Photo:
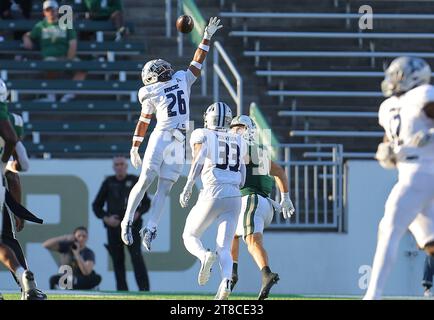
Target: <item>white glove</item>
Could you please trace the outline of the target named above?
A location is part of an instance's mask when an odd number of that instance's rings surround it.
[[[270,198],[266,198],[269,200],[275,211],[276,212],[281,213],[282,211],[282,206],[276,201]]]
[[[139,154],[138,149],[140,147],[132,147],[130,151],[130,160],[133,166],[137,169],[141,166],[142,162],[141,158]]]
[[[220,21],[221,20],[216,17],[211,17],[208,25],[205,29],[204,32],[204,39],[210,40],[216,31],[223,27],[223,25],[219,25]]]
[[[293,204],[289,196],[289,193],[281,193],[281,200],[280,204],[282,208],[282,214],[284,218],[284,219],[288,219],[295,213],[295,209]]]
[[[379,144],[375,157],[379,162],[382,167],[386,169],[391,169],[396,167],[397,159],[395,152],[394,152],[392,144],[389,142],[384,142]]]
[[[180,195],[179,201],[182,208],[186,208],[190,199],[192,192],[192,185],[189,183],[187,183],[182,192]]]

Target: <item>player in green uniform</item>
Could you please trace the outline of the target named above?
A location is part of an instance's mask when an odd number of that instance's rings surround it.
[[[17,125],[17,129],[18,133],[22,132],[19,128],[19,121],[18,117],[8,113],[6,99],[7,101],[8,92],[5,83],[0,78],[0,153],[2,168],[1,166],[0,185],[0,208],[2,208],[0,219],[0,260],[11,272],[22,290],[22,300],[46,300],[46,295],[38,289],[37,289],[33,273],[28,268],[24,255],[20,246],[15,237],[15,230],[12,212],[9,208],[10,202],[6,202],[6,188],[3,184],[3,178],[7,169],[7,164],[12,155],[21,152],[16,149],[21,143],[18,139],[17,132],[15,131],[10,119],[14,119],[13,124]],[[17,166],[22,167],[19,163],[19,156],[17,156],[18,162]],[[8,206],[4,205],[5,201]]]
[[[288,185],[288,180],[283,168],[274,162],[268,157],[267,152],[264,147],[257,144],[254,138],[256,129],[256,125],[250,117],[243,115],[237,117],[232,120],[231,127],[232,132],[242,135],[245,139],[249,146],[248,157],[246,161],[246,182],[241,190],[242,198],[242,205],[235,237],[232,244],[232,255],[234,262],[233,269],[232,284],[233,288],[238,280],[238,275],[237,271],[238,263],[239,238],[242,236],[247,245],[248,250],[254,259],[262,273],[262,284],[258,299],[262,300],[267,298],[271,288],[279,279],[278,273],[272,273],[269,265],[267,253],[263,245],[263,231],[271,222],[275,212],[282,212],[284,218],[288,220],[295,211],[289,196]],[[280,191],[282,200],[280,204],[269,198],[275,181]]]

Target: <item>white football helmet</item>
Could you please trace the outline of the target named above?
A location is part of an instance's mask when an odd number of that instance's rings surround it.
[[[142,70],[142,80],[145,86],[148,85],[153,84],[157,82],[165,82],[171,79],[174,72],[170,63],[162,59],[155,59],[147,62],[144,66]]]
[[[431,69],[427,62],[421,58],[409,57],[399,57],[393,60],[385,72],[385,78],[382,82],[381,86],[383,94],[386,97],[402,94],[416,87],[430,82],[431,74]]]
[[[204,127],[209,129],[216,130],[222,130],[226,131],[229,127],[231,123],[232,117],[232,112],[229,106],[223,102],[216,102],[209,106],[206,111],[204,115]]]
[[[0,80],[0,102],[6,102],[8,96],[8,92],[7,87],[5,83],[1,78]]]
[[[244,126],[245,128],[244,132],[240,135],[243,137],[247,144],[252,145],[253,145],[256,139],[256,133],[257,128],[255,123],[249,116],[245,115],[234,117],[230,125],[230,129],[236,126]]]

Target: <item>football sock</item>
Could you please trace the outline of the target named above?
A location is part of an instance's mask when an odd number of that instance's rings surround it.
[[[21,284],[23,273],[25,272],[24,268],[20,267],[18,267],[16,271],[14,273],[16,277],[20,283]]]
[[[233,272],[233,274],[237,274],[238,272],[238,262],[234,261],[233,266],[232,274]]]
[[[266,266],[262,268],[261,271],[263,277],[264,277],[268,276],[271,272],[271,268],[270,270],[269,266]]]
[[[394,228],[389,230],[380,230],[378,242],[374,259],[369,286],[364,298],[366,300],[378,299],[381,297],[385,284],[387,278],[391,270],[391,268],[396,259],[400,240],[405,231],[397,228]]]
[[[147,223],[147,228],[150,229],[157,228],[163,213],[164,204],[166,199],[170,192],[174,183],[173,181],[166,179],[161,179],[161,177],[158,181],[157,191],[153,197],[149,213],[148,212],[149,219]]]
[[[229,249],[221,248],[221,247],[217,249],[217,251],[222,277],[223,278],[231,279],[232,277],[232,272],[233,262],[231,254]]]

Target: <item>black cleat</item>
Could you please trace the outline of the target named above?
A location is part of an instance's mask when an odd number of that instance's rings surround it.
[[[44,293],[36,287],[36,283],[34,279],[34,276],[32,272],[28,270],[26,270],[23,274],[21,282],[22,292],[21,300],[46,300],[47,298],[46,294]]]
[[[263,300],[267,299],[270,291],[273,285],[275,285],[280,279],[278,274],[276,273],[270,273],[264,277],[263,276],[262,285],[258,298],[258,300]]]
[[[235,286],[238,281],[238,275],[237,273],[233,273],[232,276],[231,286],[231,290],[232,292]]]

